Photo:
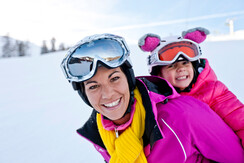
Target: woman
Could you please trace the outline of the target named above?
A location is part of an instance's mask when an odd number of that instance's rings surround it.
[[[89,140],[102,155],[106,162],[202,162],[244,162],[244,152],[241,146],[238,138],[228,126],[205,104],[191,97],[184,96],[180,96],[169,83],[160,78],[154,77],[141,77],[135,78],[129,56],[129,50],[123,38],[113,35],[107,34],[90,36],[82,40],[68,52],[61,65],[66,78],[71,82],[74,89],[78,91],[84,102],[94,109],[90,117],[81,129],[76,130],[79,134]]]

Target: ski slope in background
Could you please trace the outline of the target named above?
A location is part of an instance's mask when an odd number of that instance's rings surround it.
[[[103,162],[103,159],[88,141],[76,134],[76,130],[86,121],[92,110],[85,105],[76,92],[73,91],[71,85],[67,82],[62,73],[60,66],[61,61],[66,52],[56,52],[56,53],[40,56],[32,54],[32,57],[0,59],[0,77],[1,75],[0,85],[0,163],[60,163]],[[228,86],[231,91],[236,94],[239,99],[244,103],[244,76],[243,70],[244,54],[243,50],[244,40],[238,41],[206,42],[202,44],[203,57],[209,59],[210,64],[215,71],[219,79]],[[129,45],[131,49],[131,57],[136,75],[143,75],[148,74],[146,63],[146,59],[147,53],[141,52],[136,45]]]

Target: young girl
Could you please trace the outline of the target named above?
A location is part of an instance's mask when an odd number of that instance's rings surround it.
[[[194,28],[182,33],[182,37],[176,36],[162,39],[158,36],[154,34],[145,34],[139,41],[139,47],[144,51],[150,51],[151,53],[148,59],[149,72],[153,75],[160,76],[170,82],[181,95],[185,95],[192,96],[208,104],[212,110],[214,110],[234,131],[238,135],[242,142],[242,146],[244,147],[244,106],[230,90],[221,82],[217,78],[214,72],[210,67],[207,59],[199,58],[201,54],[201,50],[199,44],[205,40],[209,31],[203,28]]]
[[[93,112],[83,127],[77,130],[77,132],[91,142],[104,158],[106,162],[115,163],[135,162],[140,163],[149,162],[153,163],[162,162],[186,162],[190,163],[203,162],[220,162],[227,163],[231,162],[240,163],[244,163],[244,152],[240,144],[239,139],[229,127],[205,104],[198,100],[189,96],[180,96],[171,85],[161,78],[152,76],[135,78],[129,56],[129,50],[123,38],[113,35],[105,34],[103,35],[96,35],[85,38],[70,50],[62,62],[61,66],[66,77],[72,84],[74,89],[78,91],[84,102],[93,108]]]

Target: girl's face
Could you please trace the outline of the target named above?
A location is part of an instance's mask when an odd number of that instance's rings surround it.
[[[129,103],[130,95],[127,79],[123,71],[119,67],[114,69],[109,69],[102,66],[103,67],[98,67],[96,74],[90,79],[84,82],[84,85],[85,91],[89,101],[95,110],[97,111],[111,120],[119,120],[124,114],[127,109]]]
[[[172,84],[175,87],[179,88],[180,90],[184,90],[185,88],[189,86],[189,85],[193,79],[194,75],[194,70],[191,62],[187,61],[180,61],[173,64],[165,66],[162,66],[159,76],[162,77]]]

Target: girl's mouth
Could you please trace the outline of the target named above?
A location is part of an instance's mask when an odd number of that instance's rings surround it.
[[[183,80],[188,78],[188,76],[186,74],[185,76],[181,76],[176,78],[176,80]]]

